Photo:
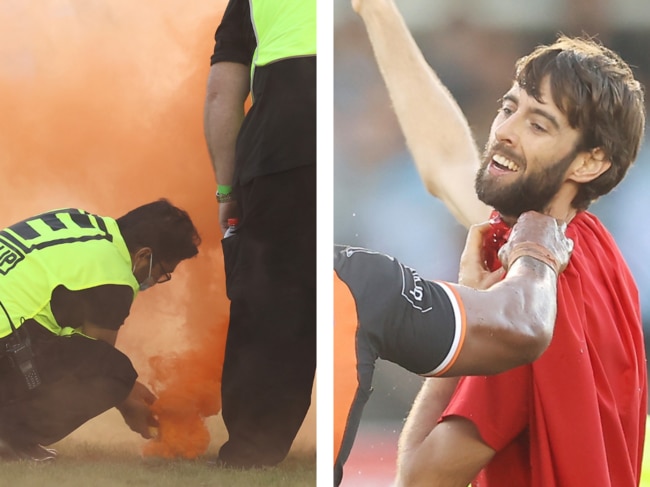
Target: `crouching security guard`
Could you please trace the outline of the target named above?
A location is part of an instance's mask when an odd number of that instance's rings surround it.
[[[169,280],[179,262],[197,255],[200,238],[188,214],[164,199],[134,209],[116,220],[77,209],[59,209],[37,215],[5,228],[0,234],[0,457],[4,459],[52,460],[56,455],[55,451],[44,447],[62,439],[87,421],[116,406],[131,429],[146,438],[150,438],[149,427],[157,424],[148,407],[156,398],[144,385],[136,381],[137,374],[129,358],[114,347],[118,331],[129,313],[133,300],[139,291]]]

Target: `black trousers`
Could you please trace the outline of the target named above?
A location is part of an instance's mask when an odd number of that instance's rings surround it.
[[[62,439],[87,421],[124,401],[133,387],[137,374],[127,356],[107,343],[78,335],[59,337],[32,320],[28,320],[21,326],[29,333],[35,358],[36,367],[41,379],[41,385],[31,391],[26,387],[24,376],[14,368],[6,355],[0,358],[0,438],[15,445],[52,444]]]
[[[240,224],[235,235],[223,240],[223,247],[228,297],[231,301],[230,318],[222,380],[222,414],[229,438],[219,451],[219,459],[229,465],[243,467],[275,465],[285,458],[310,406],[316,359],[316,190],[316,165],[311,165],[257,178],[250,183],[236,189],[241,215]]]

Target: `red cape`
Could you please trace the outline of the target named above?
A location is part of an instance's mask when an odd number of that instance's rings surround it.
[[[572,221],[567,230],[575,245],[570,264],[560,277],[558,288],[558,315],[553,339],[547,351],[531,365],[520,367],[496,376],[463,378],[445,414],[464,416],[476,424],[484,440],[498,452],[474,484],[481,487],[512,486],[552,487],[581,486],[616,487],[637,486],[640,478],[647,406],[647,386],[645,354],[638,292],[633,278],[612,237],[595,216],[583,211]]]

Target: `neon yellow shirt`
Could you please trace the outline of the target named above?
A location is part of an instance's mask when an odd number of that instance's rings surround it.
[[[135,296],[138,290],[138,283],[132,272],[131,258],[116,221],[108,217],[103,217],[78,209],[58,209],[35,216],[6,228],[0,232],[0,299],[17,329],[24,320],[33,319],[56,334],[68,334],[71,330],[64,330],[56,321],[50,307],[52,291],[61,284],[71,291],[76,291],[106,284],[126,285],[132,288]],[[12,330],[6,314],[0,310],[0,338],[8,335]]]
[[[251,0],[250,4],[253,26],[257,40],[257,47],[254,54],[253,61],[253,66],[262,66],[286,58],[304,56],[312,56],[316,54],[316,0]]]

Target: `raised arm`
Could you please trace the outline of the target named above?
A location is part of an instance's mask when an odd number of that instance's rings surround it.
[[[464,115],[454,99],[425,60],[400,14],[392,0],[352,0],[352,6],[363,20],[381,73],[386,84],[394,109],[421,178],[430,193],[442,200],[459,222],[466,226],[487,220],[491,209],[478,200],[474,190],[473,182],[479,163],[479,154],[469,126]]]

